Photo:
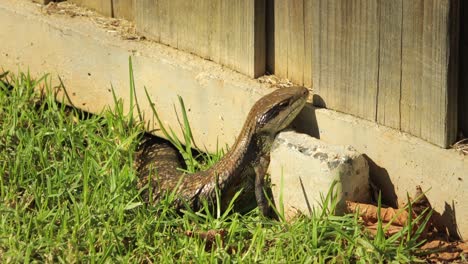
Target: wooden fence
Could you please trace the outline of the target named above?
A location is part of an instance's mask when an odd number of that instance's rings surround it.
[[[348,113],[404,131],[439,145],[446,146],[455,140],[457,124],[456,70],[457,60],[457,16],[452,13],[458,9],[457,1],[425,0],[398,0],[386,1],[364,0],[358,1],[336,0],[310,0],[298,1],[276,0],[274,5],[275,27],[274,72],[281,76],[286,76],[294,82],[313,87],[319,98],[316,102],[329,108]]]
[[[186,51],[227,66],[235,70],[253,77],[257,77],[263,75],[265,71],[265,0],[181,0],[72,0],[74,3],[89,7],[109,16],[124,18],[135,21],[139,32],[151,39],[178,49]]]
[[[264,8],[265,0],[223,0],[219,1],[207,0],[138,0],[135,6],[136,24],[139,31],[157,41],[185,51],[193,53],[205,58],[227,66],[252,77],[263,75],[265,71],[265,29]]]
[[[264,74],[266,69],[278,76],[287,78],[298,84],[312,87],[315,93],[314,104],[361,117],[411,134],[443,147],[447,147],[455,141],[460,128],[468,134],[468,77],[461,73],[460,86],[458,80],[459,67],[463,68],[464,62],[459,63],[459,44],[462,48],[461,60],[468,57],[463,51],[468,45],[465,37],[461,37],[459,32],[468,33],[467,29],[460,27],[460,11],[467,9],[461,0],[233,0],[72,0],[77,3],[93,8],[107,15],[135,20],[138,30],[147,37],[176,48],[193,53],[253,77]]]
[[[460,69],[460,74],[459,93],[458,97],[459,101],[459,123],[460,129],[464,134],[464,136],[468,137],[468,16],[468,1],[465,0],[461,0],[460,5]]]

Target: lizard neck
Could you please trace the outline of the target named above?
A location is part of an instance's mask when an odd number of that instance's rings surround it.
[[[247,167],[251,165],[251,163],[255,163],[255,160],[259,154],[257,145],[254,139],[254,126],[253,122],[247,122],[242,129],[240,134],[231,148],[226,155],[211,168],[205,172],[207,182],[212,182],[215,177],[219,186],[222,190],[236,175],[238,175]]]

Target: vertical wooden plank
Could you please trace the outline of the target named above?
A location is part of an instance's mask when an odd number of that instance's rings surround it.
[[[185,51],[196,54],[198,50],[195,46],[196,42],[197,31],[199,26],[197,22],[195,16],[197,11],[199,10],[193,9],[197,6],[193,4],[194,0],[175,0],[169,1],[172,10],[175,8],[179,9],[179,13],[176,18],[172,18],[176,23],[175,30],[176,28],[176,37],[177,39],[176,44],[170,45]],[[203,3],[203,0],[199,1]],[[203,56],[203,54],[197,54]]]
[[[459,98],[459,123],[460,129],[465,137],[468,137],[468,73],[468,9],[468,1],[460,1],[460,44],[459,48],[460,52],[460,71]]]
[[[275,35],[274,39],[275,43],[275,64],[274,66],[275,70],[275,74],[281,77],[288,78],[288,54],[289,32],[289,0],[275,0],[274,5],[275,29]]]
[[[158,17],[155,15],[159,14],[159,1],[149,0],[139,0],[135,2],[135,21],[138,32],[145,34],[149,38],[154,40],[160,43],[160,31],[159,29],[160,25]]]
[[[287,64],[288,62],[287,71],[287,78],[296,83],[304,84],[304,78],[305,54],[305,28],[304,21],[305,23],[304,8],[304,0],[298,0],[296,1],[290,1],[289,6],[289,14],[285,14],[289,22],[290,27],[288,31],[287,44],[288,53]]]
[[[305,11],[311,14],[312,20],[311,18],[310,35],[311,43],[312,47],[311,52],[311,67],[312,71],[311,75],[312,81],[312,87],[314,88],[314,92],[320,88],[318,87],[323,87],[321,81],[321,69],[316,67],[322,64],[321,61],[321,48],[324,37],[320,38],[318,37],[320,36],[317,32],[317,27],[321,26],[322,16],[322,11],[321,0],[309,0],[311,3],[311,8]],[[321,97],[317,96],[314,96],[313,104],[320,107],[326,107],[325,103],[321,100],[317,100]],[[326,32],[326,28],[323,28],[323,31]]]
[[[220,11],[221,13],[221,21],[222,27],[220,33],[220,37],[222,50],[220,58],[220,63],[228,66],[229,67],[233,67],[237,62],[235,56],[233,53],[235,48],[236,40],[240,38],[238,37],[239,31],[233,31],[233,25],[240,25],[240,19],[236,13],[235,13],[238,9],[239,0],[233,0],[229,1],[223,0]]]
[[[250,76],[257,77],[264,75],[266,71],[266,8],[266,0],[253,0],[253,17],[251,18],[253,21],[254,27],[251,32],[254,43],[252,52],[254,57],[253,62],[249,62],[249,64],[253,64],[253,74]],[[247,27],[251,27],[248,25],[251,23],[247,23]]]
[[[380,41],[379,46],[379,68],[377,114],[377,122],[384,125],[389,126],[393,128],[400,129],[400,110],[401,88],[402,38],[402,26],[403,0],[394,0],[390,1],[380,1],[379,14],[380,19],[379,26],[379,37]]]
[[[196,23],[197,27],[195,30],[196,34],[194,45],[197,49],[196,53],[205,58],[211,59],[211,49],[210,36],[211,32],[210,28],[213,24],[214,13],[217,11],[216,4],[219,1],[207,0],[194,0],[193,2],[194,6]],[[207,16],[201,16],[197,14],[203,14],[204,12]]]
[[[307,87],[312,87],[312,60],[313,44],[312,35],[313,15],[311,10],[313,9],[313,0],[304,0],[304,7],[303,11],[304,21],[304,59],[303,66],[304,64],[303,73],[303,85]]]
[[[211,33],[209,29],[212,25],[212,18],[218,10],[212,9],[213,5],[210,5],[210,2],[217,2],[212,0],[179,0],[178,9],[182,10],[183,17],[179,16],[177,20],[179,22],[177,27],[179,32],[178,37],[178,48],[192,53],[208,59],[211,58],[210,50],[211,50],[209,41]]]
[[[134,21],[135,16],[134,11],[135,1],[137,0],[112,0],[113,15],[117,18],[122,18],[126,19],[130,21]]]
[[[363,1],[356,16],[362,16],[364,19],[357,19],[360,23],[361,34],[358,34],[359,38],[354,41],[356,51],[359,50],[357,61],[360,62],[361,69],[357,70],[356,73],[360,78],[359,87],[359,98],[357,110],[358,115],[361,116],[361,113],[365,113],[364,118],[375,121],[376,113],[378,79],[379,49],[379,30],[378,26],[379,21],[378,10],[378,1],[370,0],[368,1]],[[369,111],[370,106],[373,109]],[[350,67],[354,68],[351,63]]]
[[[358,116],[370,120],[375,120],[378,77],[378,43],[379,39],[378,28],[378,6],[376,0],[347,1],[339,0],[315,0],[315,15],[318,11],[318,19],[313,19],[312,36],[315,45],[320,47],[314,48],[312,67],[318,76],[313,76],[315,90],[325,105],[329,108]]]
[[[209,51],[210,57],[208,58],[216,62],[220,62],[221,60],[223,50],[222,39],[223,25],[222,12],[221,12],[224,0],[207,0],[207,5],[210,10],[212,10],[212,15],[209,20],[209,24],[206,27],[208,37],[207,42],[210,49]]]
[[[457,119],[456,114],[457,106],[455,73],[450,71],[449,67],[455,62],[457,56],[453,57],[457,49],[452,39],[456,33],[451,25],[450,19],[458,20],[457,16],[450,17],[450,10],[458,0],[403,0],[402,70],[401,128],[400,129],[445,148],[455,140],[457,129]]]
[[[265,71],[265,0],[234,0],[228,1],[224,0],[221,5],[220,12],[220,16],[222,27],[220,31],[221,45],[222,52],[220,58],[221,63],[241,72],[246,73],[250,76],[255,77],[262,75]]]
[[[111,17],[113,16],[112,11],[112,0],[70,0],[70,2],[72,2],[82,6],[87,7],[96,11],[106,16]]]
[[[158,30],[160,35],[160,42],[167,45],[177,48],[177,36],[176,19],[172,15],[172,11],[175,7],[174,1],[164,0],[158,0],[158,13],[154,15],[153,19],[157,20],[158,26],[155,30]],[[176,1],[178,0],[173,0]]]
[[[327,19],[332,12],[328,10],[329,2],[321,0],[312,0],[313,5],[313,9],[309,11],[313,13],[312,28],[312,42],[313,46],[312,55],[312,79],[314,91],[316,93],[313,104],[320,107],[328,107],[327,103],[321,97],[329,98],[332,94],[332,90],[329,91],[329,80],[331,75],[335,75],[333,71],[334,69],[325,68],[325,66],[330,64],[329,61],[334,54],[333,53],[328,56],[323,56],[322,52],[323,48],[332,44],[329,40],[330,26],[327,22]]]
[[[417,135],[421,135],[421,126],[420,111],[429,111],[431,106],[427,105],[423,109],[421,92],[422,92],[423,67],[421,67],[423,38],[424,0],[414,0],[409,1],[404,1],[403,10],[403,40],[402,67],[402,89],[401,112],[401,130]],[[431,89],[427,88],[427,94]]]
[[[460,3],[467,1],[451,0],[449,9],[448,20],[448,32],[449,36],[448,45],[450,52],[448,63],[448,76],[447,85],[448,89],[447,94],[448,99],[447,120],[448,125],[446,128],[447,133],[445,147],[450,147],[457,139],[460,130],[460,122],[458,121],[459,111],[458,105],[460,101],[460,99],[465,100],[465,110],[468,110],[468,97],[466,92],[463,97],[459,97],[460,83],[459,84],[460,48],[459,44],[460,40]],[[463,124],[468,128],[468,119],[466,119],[465,119]],[[464,111],[464,116],[468,118],[468,111]]]

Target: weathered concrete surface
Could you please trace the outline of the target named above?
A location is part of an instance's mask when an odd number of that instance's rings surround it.
[[[269,169],[272,182],[272,189],[277,205],[281,194],[286,210],[285,214],[288,218],[295,215],[297,211],[307,214],[311,208],[318,208],[322,204],[321,195],[326,195],[335,180],[337,180],[336,191],[338,204],[336,213],[343,213],[345,201],[369,202],[370,198],[369,183],[369,168],[366,160],[363,155],[357,152],[350,146],[340,146],[327,144],[306,134],[301,134],[291,131],[286,131],[278,135],[272,148],[270,165]]]
[[[164,121],[170,124],[177,124],[172,105],[177,103],[177,95],[183,95],[195,137],[200,147],[212,150],[218,145],[232,144],[249,109],[260,96],[269,92],[267,86],[218,65],[167,47],[146,41],[123,40],[119,35],[100,27],[93,21],[85,17],[74,17],[54,15],[44,15],[38,5],[28,1],[1,0],[0,7],[0,67],[12,71],[29,69],[33,76],[49,72],[57,84],[56,76],[60,75],[75,106],[93,112],[100,112],[105,105],[113,104],[110,88],[112,84],[117,94],[128,102],[129,95],[128,56],[133,55],[138,99],[148,121],[152,117],[142,88],[146,86]],[[429,189],[428,197],[435,207],[447,220],[454,219],[464,237],[468,236],[468,159],[451,150],[445,150],[403,133],[346,115],[323,109],[307,107],[298,118],[298,128],[331,144],[351,145],[358,151],[367,155],[370,167],[371,178],[384,190],[389,201],[405,200],[406,192],[413,193],[416,185],[422,185],[423,190]]]

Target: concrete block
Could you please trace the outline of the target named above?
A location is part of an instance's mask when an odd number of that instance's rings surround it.
[[[325,197],[336,179],[337,183],[336,189],[338,201],[337,213],[343,213],[345,200],[364,202],[369,201],[369,169],[366,159],[351,146],[331,145],[305,134],[301,134],[291,131],[279,133],[272,147],[270,168],[269,169],[273,186],[273,193],[275,201],[278,205],[280,195],[282,195],[287,218],[293,216],[298,210],[304,213],[308,213],[308,202],[311,208],[319,208],[321,200],[321,193]]]

